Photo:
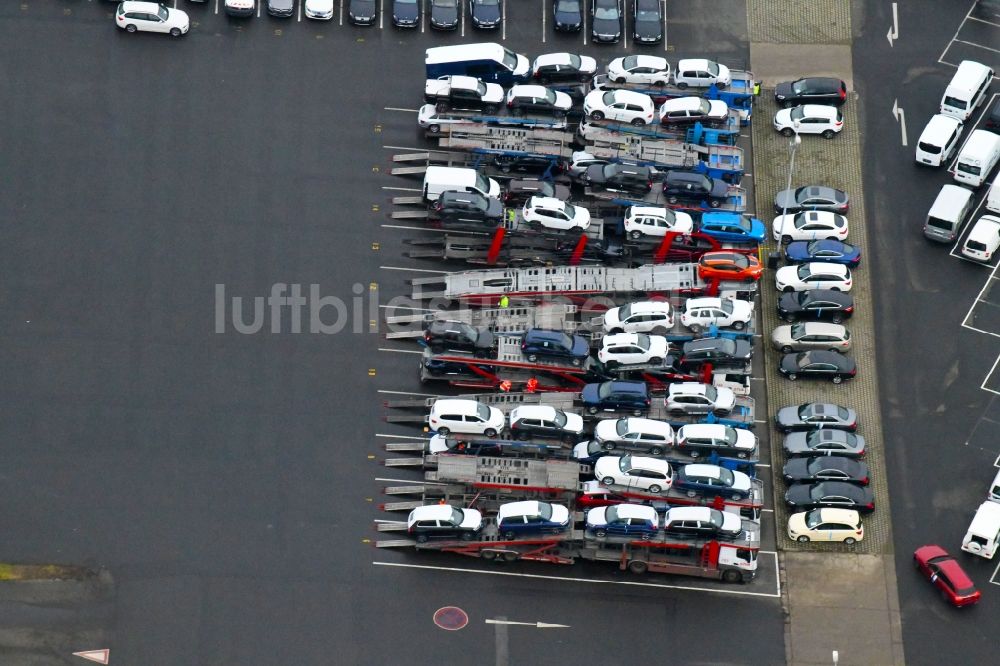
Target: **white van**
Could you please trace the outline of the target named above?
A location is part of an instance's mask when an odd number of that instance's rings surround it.
[[[1000,502],[985,501],[980,505],[962,541],[962,550],[991,560],[995,554],[1000,543]]]
[[[942,187],[929,212],[923,228],[924,235],[929,239],[939,242],[950,243],[958,236],[973,204],[973,192],[968,189],[951,184],[947,184]]]
[[[961,255],[977,261],[989,262],[1000,245],[1000,217],[989,215],[984,215],[973,226],[961,250]]]
[[[498,182],[481,174],[474,169],[469,168],[429,166],[426,171],[423,184],[423,197],[427,202],[436,202],[441,193],[447,191],[473,191],[488,197],[499,198],[500,192],[500,187]]]
[[[988,193],[985,203],[985,208],[992,212],[1000,213],[1000,174],[998,174],[993,183]]]
[[[925,127],[919,138],[915,153],[915,158],[918,163],[933,166],[939,166],[950,158],[958,145],[964,126],[960,120],[951,116],[936,113],[930,120]]]
[[[953,176],[956,181],[975,187],[981,186],[1000,158],[1000,134],[995,134],[986,130],[975,130],[970,135],[959,154],[955,166]]]
[[[941,114],[949,115],[964,121],[968,119],[976,107],[982,104],[995,72],[990,68],[978,62],[966,60],[961,62],[955,74],[947,87],[941,100],[940,109]]]
[[[987,499],[994,502],[1000,503],[1000,471],[999,471],[991,483],[987,495]]]

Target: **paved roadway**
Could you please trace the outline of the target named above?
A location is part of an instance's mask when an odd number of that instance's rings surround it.
[[[973,2],[924,2],[898,3],[900,37],[891,50],[885,34],[892,22],[889,3],[854,3],[863,31],[854,44],[855,81],[865,110],[866,181],[874,254],[868,265],[878,272],[877,313],[878,358],[887,449],[899,590],[907,663],[915,664],[995,662],[1000,588],[995,563],[959,553],[960,559],[984,593],[980,606],[968,612],[954,612],[912,570],[910,557],[915,547],[935,541],[957,554],[964,531],[996,470],[1000,414],[997,394],[980,389],[983,383],[996,389],[997,375],[990,372],[1000,350],[997,338],[960,326],[992,270],[949,256],[949,248],[925,241],[920,234],[924,218],[940,186],[951,179],[944,171],[919,168],[913,162],[913,147],[927,119],[935,112],[943,89],[955,70],[937,59],[956,64],[967,57],[991,64],[1000,71],[1000,54],[973,44],[997,49],[1000,27],[965,17]],[[905,112],[909,146],[901,146],[900,130],[891,112],[895,98]],[[979,303],[976,322],[988,322],[991,305]]]
[[[383,298],[402,292],[405,274],[377,268],[400,263],[396,234],[380,228],[389,144],[418,145],[413,116],[383,107],[415,108],[419,102],[422,50],[430,44],[462,41],[462,35],[435,35],[261,18],[238,22],[183,0],[196,25],[184,40],[125,34],[112,27],[110,2],[30,0],[0,6],[0,59],[3,63],[0,208],[5,230],[0,272],[4,307],[0,436],[5,443],[5,534],[0,561],[63,562],[108,568],[114,580],[114,612],[87,606],[45,618],[48,634],[32,638],[9,663],[59,663],[73,650],[110,647],[117,663],[238,664],[539,662],[563,659],[675,659],[680,663],[782,663],[781,607],[774,597],[372,566],[371,527],[382,469],[374,463],[381,389],[417,390],[412,355],[379,353],[375,334],[292,335],[287,312],[279,333],[215,334],[215,285],[224,283],[227,297],[266,297],[275,283],[319,284],[323,294],[348,299],[376,283]],[[733,63],[746,61],[745,20],[740,1],[728,0],[695,17],[670,16],[672,57],[705,53]],[[526,53],[583,46],[582,37],[542,39],[542,2],[508,3],[507,45]],[[466,631],[444,633],[430,622],[435,608],[462,606],[472,619]],[[485,618],[566,623],[570,630],[493,630]],[[5,625],[33,629],[40,620],[28,604],[4,609]],[[605,568],[581,566],[566,571],[581,578],[626,581]],[[407,563],[465,566],[448,558],[405,558]],[[377,314],[357,308],[359,332]],[[502,572],[550,574],[549,569],[523,567]],[[650,578],[663,585],[687,585],[691,580]]]

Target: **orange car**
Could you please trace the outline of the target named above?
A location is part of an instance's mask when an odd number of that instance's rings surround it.
[[[755,281],[759,279],[763,271],[763,267],[755,256],[731,251],[716,251],[706,253],[701,257],[698,267],[699,276],[703,279],[718,279],[734,281]]]

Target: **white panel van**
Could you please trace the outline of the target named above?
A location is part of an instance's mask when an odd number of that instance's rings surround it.
[[[986,198],[985,207],[992,212],[1000,213],[1000,173],[996,178],[995,178]]]
[[[956,118],[941,114],[936,114],[930,120],[925,127],[919,138],[915,152],[915,158],[918,163],[931,166],[938,166],[949,160],[958,145],[964,126],[962,122]]]
[[[995,554],[1000,543],[1000,503],[985,500],[978,508],[962,542],[962,550],[991,560]]]
[[[973,204],[973,191],[956,185],[946,184],[941,189],[930,210],[923,228],[924,235],[929,239],[939,242],[950,243],[958,236]]]
[[[498,182],[481,174],[474,169],[469,168],[430,166],[426,169],[422,190],[424,199],[429,202],[435,202],[444,191],[466,191],[477,192],[488,197],[499,198],[500,192],[500,187]]]
[[[975,187],[981,186],[1000,158],[1000,135],[984,130],[975,130],[970,135],[960,152],[956,161],[953,176],[956,181]]]
[[[940,113],[952,116],[964,121],[968,119],[976,107],[982,103],[994,74],[994,70],[978,62],[966,60],[961,62],[955,74],[947,87],[941,100]]]

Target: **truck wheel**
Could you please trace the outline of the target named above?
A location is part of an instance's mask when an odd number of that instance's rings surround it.
[[[739,571],[735,570],[728,570],[723,573],[722,578],[724,582],[731,583],[736,583],[742,581],[742,575]]]
[[[435,125],[430,125],[427,129],[430,134],[436,134],[440,133],[441,129],[440,125],[433,124]]]
[[[526,358],[528,362],[532,363],[536,362],[538,358],[537,355],[533,354],[529,354]]]
[[[516,533],[510,531],[503,533],[504,539],[509,541],[512,540],[516,538]]]
[[[633,560],[628,563],[628,569],[631,573],[639,575],[644,574],[648,571],[648,566],[646,562],[637,560]]]
[[[489,561],[495,560],[497,556],[497,552],[492,550],[483,550],[480,554],[481,559]]]
[[[515,562],[518,558],[518,553],[511,551],[504,551],[503,554],[503,561],[508,562]]]

